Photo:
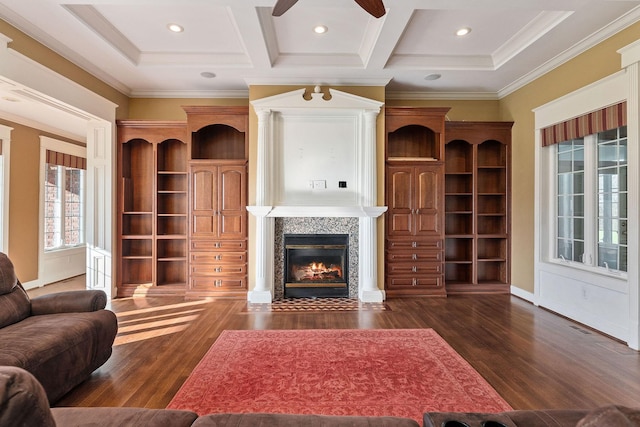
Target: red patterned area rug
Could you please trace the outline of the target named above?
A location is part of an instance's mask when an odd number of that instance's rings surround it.
[[[409,417],[421,422],[423,413],[428,411],[499,412],[512,409],[508,403],[458,354],[432,329],[339,330],[276,330],[224,331],[196,367],[169,404],[167,408],[191,410],[200,414],[232,412],[237,413],[263,412],[338,415],[383,415]]]

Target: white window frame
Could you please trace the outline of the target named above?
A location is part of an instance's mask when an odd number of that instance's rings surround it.
[[[39,286],[86,273],[86,259],[87,243],[75,246],[44,250],[44,205],[45,171],[47,160],[46,152],[49,150],[86,158],[88,153],[86,147],[44,136],[40,136],[40,145],[39,216],[39,231],[38,235],[39,245],[38,280],[37,286]],[[87,221],[87,189],[85,176],[83,212],[84,222],[84,242],[87,242],[87,231],[86,227]]]
[[[555,198],[557,181],[556,172],[556,147],[541,147],[541,130],[549,126],[578,117],[627,100],[629,96],[629,79],[625,71],[621,71],[535,109],[535,212],[534,291],[533,302],[544,307],[634,345],[633,332],[633,310],[631,302],[632,287],[639,287],[630,277],[635,277],[637,267],[633,261],[638,258],[637,247],[628,246],[628,273],[613,272],[601,267],[592,266],[557,258],[555,245],[557,210]],[[638,223],[638,200],[629,193],[628,212],[629,223]],[[592,187],[597,183],[585,182],[585,205],[597,206],[597,194]],[[585,219],[585,240],[595,241],[596,225]],[[639,168],[638,160],[629,153],[628,172]],[[637,144],[632,135],[628,135],[628,146]],[[585,151],[585,162],[595,164],[595,159],[588,159]],[[627,179],[633,179],[630,172]]]
[[[13,128],[4,125],[0,125],[0,140],[2,143],[2,154],[0,157],[0,222],[2,225],[0,228],[0,251],[8,255],[9,245],[9,221],[10,171],[10,159],[11,137],[11,132]]]
[[[561,258],[557,252],[558,220],[557,175],[558,175],[556,162],[558,150],[557,143],[544,149],[553,152],[554,165],[547,168],[553,171],[554,186],[547,203],[549,216],[553,218],[553,227],[549,227],[547,232],[551,233],[549,240],[549,252],[542,256],[549,262],[580,269],[593,273],[619,278],[628,279],[628,272],[598,266],[598,195],[599,191],[598,180],[598,164],[597,160],[598,152],[597,133],[584,136],[584,180],[583,184],[584,192],[584,250],[582,262]]]

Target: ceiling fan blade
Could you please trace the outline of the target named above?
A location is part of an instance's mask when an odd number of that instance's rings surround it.
[[[376,18],[382,17],[386,12],[384,5],[382,0],[355,0],[357,4],[359,4],[363,9]]]
[[[280,16],[283,14],[297,2],[299,0],[277,0],[277,1],[272,11],[272,16]]]

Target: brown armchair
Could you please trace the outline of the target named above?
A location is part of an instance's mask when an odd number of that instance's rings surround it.
[[[97,290],[72,291],[46,295],[30,299],[15,274],[13,264],[5,254],[0,253],[0,365],[14,366],[27,370],[41,383],[45,390],[50,403],[54,403],[74,387],[89,377],[91,373],[107,361],[112,352],[112,347],[118,328],[117,319],[114,313],[105,309],[107,300],[104,292]]]

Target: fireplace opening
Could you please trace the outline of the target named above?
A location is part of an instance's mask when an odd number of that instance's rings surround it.
[[[284,234],[284,265],[285,273],[284,298],[309,297],[349,297],[348,278],[348,234]]]

